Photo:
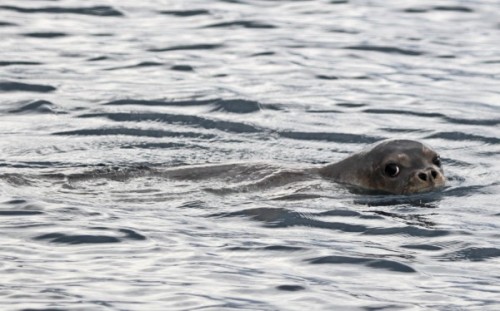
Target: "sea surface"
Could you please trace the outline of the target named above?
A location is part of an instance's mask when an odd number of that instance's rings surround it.
[[[0,310],[366,310],[500,310],[500,4],[498,0],[381,1],[359,0],[204,0],[123,0],[0,0]],[[362,194],[320,178],[252,187],[273,173],[312,168],[335,162],[380,140],[389,138],[418,139],[441,153],[448,186],[436,192],[403,196]],[[153,172],[181,169],[191,173],[173,179]],[[205,167],[216,167],[216,173],[204,174]]]

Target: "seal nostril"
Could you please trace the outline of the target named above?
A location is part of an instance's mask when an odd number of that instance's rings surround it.
[[[427,174],[420,172],[422,173],[418,173],[419,180],[420,179],[423,181],[427,181]]]
[[[431,175],[433,179],[437,179],[435,178],[439,175],[438,174],[435,170],[431,170]]]

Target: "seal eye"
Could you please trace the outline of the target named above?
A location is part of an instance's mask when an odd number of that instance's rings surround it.
[[[390,177],[395,177],[399,174],[400,170],[399,166],[397,164],[393,163],[390,163],[386,165],[385,170],[385,174]]]
[[[439,167],[441,167],[441,160],[440,156],[435,156],[432,161],[433,164]]]

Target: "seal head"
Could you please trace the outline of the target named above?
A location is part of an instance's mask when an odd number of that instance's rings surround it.
[[[440,157],[432,148],[417,141],[409,140],[385,140],[364,151],[354,154],[340,162],[328,165],[318,170],[323,177],[330,178],[338,182],[356,186],[369,190],[380,191],[395,194],[407,194],[431,191],[444,186],[445,179]]]

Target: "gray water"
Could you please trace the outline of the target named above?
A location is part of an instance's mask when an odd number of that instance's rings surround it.
[[[457,1],[281,1],[225,0],[211,1],[1,0],[0,9],[0,310],[500,310],[500,184],[498,180],[500,144],[500,4],[497,0]],[[361,194],[319,178],[255,188],[245,186],[275,172],[316,167],[333,162],[384,138],[416,139],[431,145],[441,154],[448,186],[433,193],[405,196]],[[190,169],[228,164],[248,167],[237,174],[171,179],[147,172],[181,167]]]

